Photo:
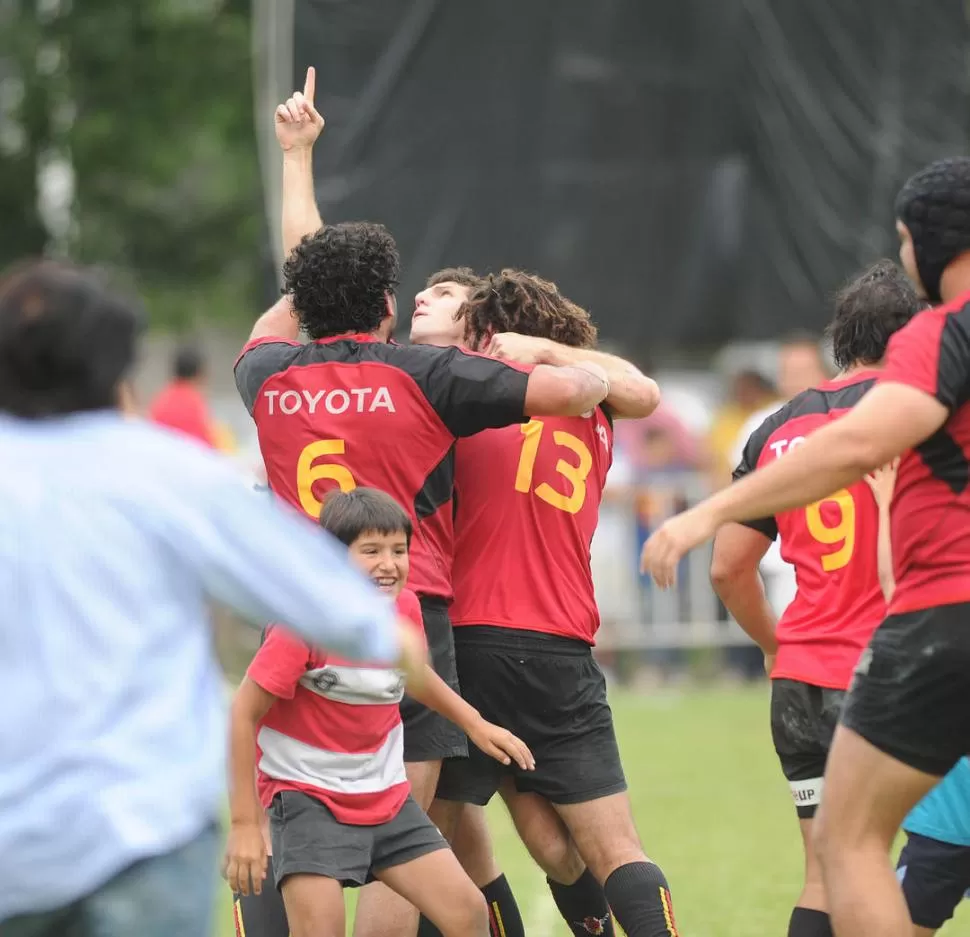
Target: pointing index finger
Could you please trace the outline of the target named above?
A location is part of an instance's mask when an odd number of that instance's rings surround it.
[[[307,70],[303,93],[305,98],[312,104],[314,100],[315,88],[315,68],[311,65]]]

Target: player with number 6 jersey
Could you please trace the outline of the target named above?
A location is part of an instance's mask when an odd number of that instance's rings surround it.
[[[861,480],[814,503],[759,520],[724,526],[716,535],[711,574],[716,592],[742,628],[761,646],[771,667],[771,735],[800,820],[806,856],[804,887],[791,917],[789,937],[832,937],[821,873],[811,842],[811,825],[821,799],[826,761],[847,688],[860,657],[887,611],[880,580],[877,545],[881,514],[871,483]],[[881,261],[850,282],[837,296],[835,315],[829,329],[835,359],[842,371],[836,379],[799,394],[766,419],[749,438],[733,477],[737,480],[783,456],[812,433],[846,413],[875,385],[890,336],[907,324],[924,305],[901,270],[889,261]],[[777,622],[765,597],[757,565],[775,538],[780,538],[781,556],[796,569],[797,593]]]

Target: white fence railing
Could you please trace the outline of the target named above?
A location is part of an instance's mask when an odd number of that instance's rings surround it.
[[[676,649],[745,646],[751,641],[724,610],[710,585],[711,544],[690,552],[679,567],[677,587],[663,592],[638,572],[640,545],[647,530],[655,529],[664,518],[695,504],[711,493],[709,480],[698,472],[659,473],[638,488],[609,492],[603,501],[600,526],[593,544],[593,574],[603,622],[597,644],[604,650]]]

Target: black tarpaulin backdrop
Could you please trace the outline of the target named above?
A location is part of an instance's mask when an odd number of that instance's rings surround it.
[[[891,205],[900,181],[926,160],[966,150],[968,108],[967,21],[961,0],[812,0],[681,0],[677,4],[626,0],[296,0],[293,32],[293,88],[301,87],[306,65],[318,67],[317,98],[328,124],[316,151],[317,187],[325,220],[377,220],[386,223],[398,239],[405,270],[401,293],[402,314],[430,271],[463,263],[485,272],[510,264],[542,272],[594,313],[604,338],[637,347],[710,346],[732,338],[768,338],[798,328],[820,329],[828,318],[827,297],[858,265],[895,250]]]

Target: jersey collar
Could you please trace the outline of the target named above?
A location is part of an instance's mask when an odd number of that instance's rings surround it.
[[[350,341],[360,343],[382,343],[380,339],[375,335],[371,333],[358,333],[354,334],[345,334],[318,339],[313,343],[322,345],[334,343],[340,341]]]

